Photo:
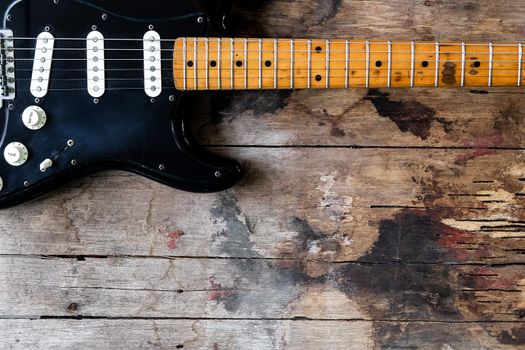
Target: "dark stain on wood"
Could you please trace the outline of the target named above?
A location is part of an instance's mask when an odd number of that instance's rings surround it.
[[[365,99],[372,103],[380,116],[391,119],[398,127],[403,132],[409,132],[425,141],[430,135],[431,124],[435,121],[439,122],[447,133],[451,130],[452,123],[447,121],[443,118],[437,118],[435,110],[416,101],[392,101],[389,97],[389,93],[383,93],[378,90],[372,89]]]
[[[287,105],[289,96],[291,95],[291,91],[287,90],[267,90],[263,91],[250,91],[232,92],[224,94],[213,94],[211,113],[212,123],[216,125],[226,121],[230,123],[234,121],[236,117],[244,113],[252,112],[255,116],[266,114],[274,114]]]
[[[512,329],[510,330],[506,330],[500,333],[497,337],[498,341],[502,344],[509,345],[525,345],[525,326],[515,326],[517,327],[512,327]]]
[[[446,62],[443,66],[444,68],[442,72],[442,81],[443,83],[448,85],[452,85],[456,84],[456,64],[452,62]]]

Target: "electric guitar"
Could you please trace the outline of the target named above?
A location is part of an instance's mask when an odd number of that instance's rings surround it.
[[[204,153],[196,144],[186,125],[190,115],[185,92],[219,90],[436,87],[468,87],[521,86],[523,81],[523,44],[514,43],[401,42],[347,39],[330,40],[234,38],[228,36],[229,1],[185,0],[115,1],[99,0],[1,0],[3,27],[0,31],[0,103],[4,112],[0,124],[0,207],[7,207],[32,199],[74,179],[102,169],[120,169],[130,171],[179,189],[197,192],[209,192],[227,189],[242,177],[238,162]]]

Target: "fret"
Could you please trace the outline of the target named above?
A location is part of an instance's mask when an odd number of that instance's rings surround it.
[[[330,41],[328,40],[326,40],[326,50],[325,48],[326,54],[326,58],[325,67],[326,65],[325,73],[326,77],[325,80],[326,84],[326,88],[327,90],[330,86]]]
[[[410,87],[414,87],[415,77],[415,42],[413,41],[411,41],[410,46],[410,52],[411,58],[410,67],[411,65],[410,72]]]
[[[187,58],[187,39],[185,38],[183,38],[183,49],[182,47],[183,60],[182,64],[183,68],[182,70],[183,74],[183,90],[186,90],[187,88],[187,62],[186,64]]]
[[[199,64],[198,55],[198,39],[196,38],[194,38],[194,56],[193,60],[194,80],[194,90],[197,90],[198,88],[198,62]]]
[[[278,40],[276,39],[274,39],[274,88],[277,89],[278,87],[278,45]]]
[[[439,72],[440,66],[440,44],[441,43],[437,42],[435,44],[435,80],[434,85],[436,88],[439,87],[439,80],[440,76]]]
[[[248,89],[248,41],[246,37],[244,40],[244,61],[243,65],[244,69],[244,89]]]
[[[205,73],[205,87],[207,91],[209,88],[209,45],[209,38],[205,38],[205,61],[204,63],[206,68]]]
[[[463,87],[465,86],[465,79],[466,59],[466,46],[464,42],[462,42],[461,45],[461,79],[460,86]]]
[[[521,87],[522,83],[522,70],[523,52],[523,47],[522,43],[519,43],[518,46],[518,81],[517,86],[520,87]]]
[[[348,89],[349,85],[349,42],[347,39],[345,42],[345,89]]]
[[[388,61],[387,64],[388,65],[387,70],[387,87],[389,88],[391,87],[392,73],[392,43],[389,39],[387,46],[388,44],[387,53],[388,56],[387,61]]]
[[[311,87],[311,82],[312,72],[311,68],[312,62],[311,63],[312,57],[312,40],[310,39],[309,38],[308,43],[307,56],[308,54],[307,61],[307,75],[308,73],[307,82],[307,88],[310,89]]]
[[[262,89],[263,85],[262,68],[262,39],[259,39],[258,42],[259,60],[258,58],[259,64],[259,81],[258,86],[259,84],[259,89]]]
[[[231,77],[230,85],[232,90],[235,89],[234,80],[235,80],[234,73],[234,51],[235,53],[234,44],[234,38],[230,39],[231,46],[230,61],[230,79]]]
[[[370,64],[370,43],[371,42],[367,41],[365,43],[365,56],[366,54],[365,63],[365,87],[368,88],[369,88],[369,84]]]
[[[291,40],[290,41],[290,88],[293,89],[294,87],[294,47],[294,43],[293,39]]]
[[[221,75],[222,75],[221,68],[222,63],[221,56],[222,45],[221,44],[221,38],[218,38],[217,41],[217,58],[218,56],[217,63],[218,70],[217,75],[217,85],[219,90],[222,90]]]
[[[493,60],[494,56],[493,47],[493,43],[489,43],[489,60],[488,79],[488,87],[492,87],[493,71]]]

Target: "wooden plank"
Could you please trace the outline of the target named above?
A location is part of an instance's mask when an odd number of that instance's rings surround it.
[[[522,308],[524,275],[522,265],[492,266],[460,265],[354,263],[336,264],[305,260],[230,259],[90,258],[79,261],[73,258],[44,258],[20,256],[0,258],[0,317],[5,318],[54,317],[167,318],[286,319],[303,318],[319,320],[371,320],[470,321],[521,321],[525,312]]]
[[[215,95],[212,101],[214,111],[209,118],[208,111],[195,111],[194,128],[202,144],[212,145],[267,146],[309,146],[412,147],[442,147],[523,148],[525,144],[524,135],[523,109],[525,98],[518,89],[500,89],[464,91],[456,90],[413,90],[369,91],[359,89],[353,90],[279,92],[267,91]]]
[[[524,229],[523,204],[524,170],[520,155],[512,151],[454,150],[272,149],[230,149],[223,152],[249,163],[249,172],[241,185],[226,193],[207,195],[187,194],[125,173],[105,174],[91,177],[36,202],[0,212],[0,254],[75,255],[134,255],[251,257],[255,255],[267,258],[293,257],[293,253],[311,235],[318,241],[328,240],[335,245],[329,251],[312,254],[311,258],[353,262],[368,253],[380,237],[378,244],[389,242],[394,237],[406,244],[405,255],[396,256],[392,251],[374,259],[428,262],[481,262],[502,263],[523,262]]]
[[[399,323],[356,321],[341,322],[333,321],[306,321],[302,320],[288,321],[261,320],[246,321],[224,320],[154,320],[0,320],[0,342],[9,349],[47,348],[60,349],[123,349],[127,348],[140,349],[280,349],[295,349],[316,350],[321,348],[355,350],[378,348],[389,349],[423,348],[428,349],[516,349],[512,338],[519,331],[519,327],[512,323],[485,323],[481,325],[460,323]],[[385,330],[383,336],[376,340],[372,337],[374,330]],[[499,343],[487,336],[485,331],[506,342]],[[395,337],[396,331],[399,337]]]

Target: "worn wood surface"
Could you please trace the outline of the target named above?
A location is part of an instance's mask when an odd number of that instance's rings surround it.
[[[77,182],[39,200],[0,213],[0,347],[10,349],[44,348],[281,349],[516,349],[525,347],[525,217],[524,98],[520,90],[508,88],[482,91],[438,90],[389,91],[385,90],[255,92],[199,96],[196,101],[195,131],[202,143],[215,152],[241,159],[248,170],[242,182],[230,191],[209,195],[186,194],[123,172],[105,172]],[[360,0],[272,0],[236,2],[235,11],[238,36],[349,37],[401,40],[471,40],[518,41],[524,37],[524,1]],[[208,117],[206,101],[210,103],[214,112]]]

